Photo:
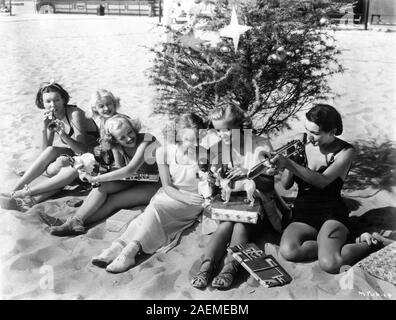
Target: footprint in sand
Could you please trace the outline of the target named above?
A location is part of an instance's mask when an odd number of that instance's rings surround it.
[[[150,286],[142,290],[142,298],[157,299],[166,299],[166,295],[167,296],[175,292],[176,292],[174,286],[177,279],[182,272],[181,270],[178,270],[173,273],[169,274],[160,274]]]
[[[58,248],[46,247],[35,251],[26,255],[22,256],[12,263],[9,270],[21,271],[30,270],[40,268],[47,262],[51,259],[58,256],[64,254],[64,251]]]

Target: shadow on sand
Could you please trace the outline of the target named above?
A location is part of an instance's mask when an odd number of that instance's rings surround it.
[[[363,197],[370,197],[383,190],[391,192],[392,188],[396,186],[396,148],[395,143],[390,141],[379,143],[373,140],[368,141],[360,140],[354,144],[356,150],[356,154],[348,176],[344,184],[343,190],[350,192],[369,189],[376,190],[373,194]]]
[[[370,233],[374,232],[378,232],[382,230],[396,230],[396,207],[387,206],[370,210],[358,217],[354,216],[350,217],[351,231],[352,234],[358,236],[364,232],[368,232]]]

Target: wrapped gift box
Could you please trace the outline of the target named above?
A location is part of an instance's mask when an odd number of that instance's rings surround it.
[[[230,200],[226,205],[219,195],[217,195],[212,201],[209,209],[211,213],[211,218],[215,220],[240,222],[256,224],[260,213],[260,207],[258,199],[252,208],[249,204],[244,201],[246,197],[240,196],[236,196],[232,195]]]

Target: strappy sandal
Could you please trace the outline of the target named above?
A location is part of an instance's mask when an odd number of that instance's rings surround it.
[[[191,285],[196,288],[203,289],[207,287],[216,269],[216,265],[213,259],[209,258],[204,260],[201,263],[200,270],[205,263],[210,263],[209,268],[205,271],[200,271],[193,277],[191,281]]]
[[[221,271],[219,275],[215,277],[211,283],[212,287],[216,288],[220,290],[226,290],[230,288],[234,282],[236,273],[237,273],[238,269],[238,262],[234,260],[228,262],[223,266],[223,270],[227,265],[231,265],[232,269],[229,271]]]

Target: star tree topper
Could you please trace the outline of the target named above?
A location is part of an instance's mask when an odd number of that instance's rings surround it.
[[[240,36],[247,31],[253,27],[251,27],[247,26],[238,24],[237,14],[236,11],[235,7],[233,7],[231,16],[231,20],[229,25],[219,30],[220,34],[221,37],[232,38],[234,46],[235,52],[237,52],[239,41]]]

